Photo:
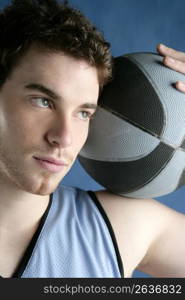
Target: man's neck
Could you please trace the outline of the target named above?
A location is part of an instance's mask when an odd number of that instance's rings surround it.
[[[45,211],[48,205],[49,201],[49,195],[44,196],[40,195],[35,195],[21,190],[16,187],[8,186],[0,183],[0,192],[1,190],[0,199],[0,231],[4,229],[7,231],[11,230],[16,231],[21,231],[22,228],[26,228],[35,227],[38,223],[40,219]]]
[[[0,199],[0,275],[4,277],[11,277],[20,262],[22,257],[32,238],[38,227],[40,221],[48,205],[49,201],[49,195],[45,196],[36,195],[22,191],[17,188],[0,183],[0,192],[1,190]]]

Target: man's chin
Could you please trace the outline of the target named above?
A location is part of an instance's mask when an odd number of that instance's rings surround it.
[[[41,196],[42,195],[44,196],[52,194],[57,188],[59,186],[60,182],[55,183],[53,182],[48,181],[45,181],[35,184],[27,186],[27,188],[25,185],[25,191],[26,191],[32,194],[39,195]]]
[[[49,196],[50,195],[55,191],[53,190],[49,191],[44,191],[32,192],[30,193],[38,196]]]
[[[51,186],[53,187],[49,186],[41,186],[36,190],[31,192],[34,193],[32,194],[47,196],[45,195],[49,195],[51,194],[57,189],[58,185],[56,186]]]

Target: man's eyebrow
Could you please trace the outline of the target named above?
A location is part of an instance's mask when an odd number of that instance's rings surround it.
[[[60,96],[55,93],[55,92],[41,84],[35,83],[31,83],[24,86],[26,87],[24,88],[32,90],[36,90],[48,95],[50,97],[54,99],[55,100],[61,99],[60,98]]]
[[[51,98],[55,100],[58,100],[62,98],[53,91],[45,86],[41,84],[35,83],[31,83],[24,86],[26,87],[24,88],[32,90],[36,90],[48,95]],[[88,102],[85,103],[80,105],[80,108],[83,108],[96,109],[98,105],[94,103]]]
[[[98,105],[93,103],[87,102],[89,103],[85,103],[81,105],[80,104],[80,108],[84,108],[95,109],[96,110]]]

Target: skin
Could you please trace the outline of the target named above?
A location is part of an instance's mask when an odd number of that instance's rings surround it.
[[[0,131],[1,137],[0,151],[1,173],[4,179],[9,181],[19,189],[35,194],[47,195],[56,189],[59,182],[71,167],[79,151],[87,138],[89,119],[86,115],[94,113],[94,109],[89,109],[85,108],[85,103],[91,103],[96,106],[99,90],[97,74],[96,69],[91,67],[83,61],[73,59],[62,54],[52,54],[39,52],[39,50],[32,49],[27,54],[18,67],[14,71],[4,85],[0,93]],[[40,167],[33,157],[42,157],[48,156],[63,161],[67,164],[60,173],[53,174]],[[58,97],[58,99],[50,99],[47,94],[40,91],[36,88],[27,88],[32,83],[41,85],[53,91]]]
[[[62,53],[49,53],[38,49],[35,45],[28,52],[6,81],[0,91],[0,133],[1,137],[0,148],[0,188],[1,192],[0,203],[0,274],[5,277],[10,277],[18,264],[38,225],[40,219],[48,204],[49,196],[57,187],[59,183],[71,167],[77,155],[87,138],[90,118],[94,112],[98,97],[99,89],[97,70],[84,61],[75,59]],[[185,226],[185,216],[167,207],[152,199],[130,199],[114,195],[105,191],[97,191],[96,193],[109,218],[114,230],[121,256],[123,261],[125,277],[131,277],[134,270],[138,269],[157,277],[185,277],[185,262],[184,258],[185,248],[184,230]],[[165,65],[180,72],[185,73],[185,54],[165,47],[159,44],[157,49],[164,58]],[[49,156],[67,162],[60,172],[51,172],[38,162],[35,157]],[[176,82],[176,88],[185,93],[182,83]],[[43,90],[43,86],[51,91]],[[174,58],[173,64],[169,58]]]

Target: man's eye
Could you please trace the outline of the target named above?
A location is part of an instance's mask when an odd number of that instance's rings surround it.
[[[89,120],[92,116],[92,114],[88,111],[81,111],[77,114],[79,114],[79,118],[82,120]]]
[[[51,101],[45,98],[36,98],[32,99],[33,104],[40,107],[45,108],[51,107]]]

